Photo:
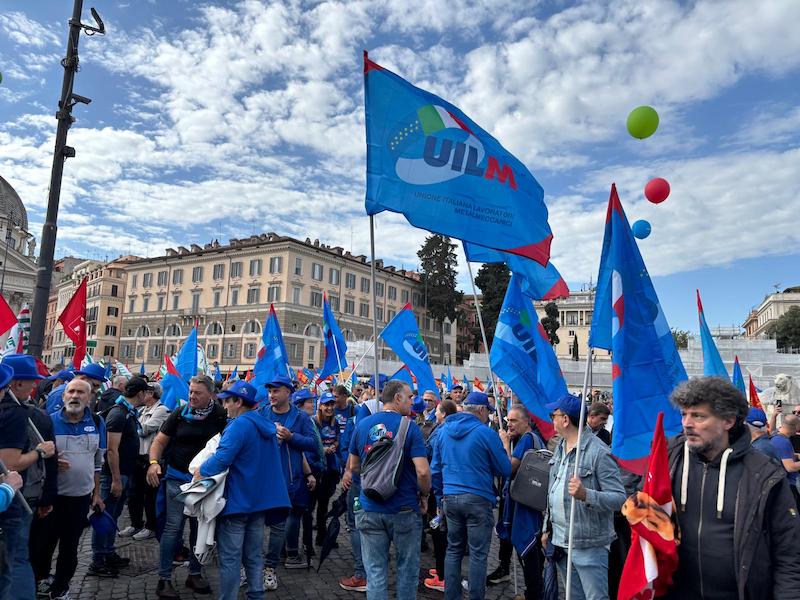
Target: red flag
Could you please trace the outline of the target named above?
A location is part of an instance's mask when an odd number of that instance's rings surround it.
[[[749,395],[750,405],[755,408],[764,409],[760,401],[757,390],[754,384],[752,379],[752,375],[749,375]]]
[[[0,335],[4,334],[12,328],[17,322],[17,318],[12,310],[2,295],[0,295]]]
[[[477,390],[482,392],[484,391],[484,387],[480,379],[476,376],[475,376],[473,380],[473,388]]]
[[[678,566],[678,554],[679,536],[674,514],[674,507],[666,441],[663,428],[663,413],[658,414],[643,490],[630,496],[621,509],[631,525],[631,547],[625,563],[619,585],[618,600],[649,600],[656,596],[664,595],[672,583],[672,576]]]
[[[86,323],[87,279],[84,278],[73,296],[57,320],[62,324],[65,334],[75,345],[75,353],[73,359],[73,367],[80,370],[82,361],[86,354]]]
[[[250,382],[254,377],[254,372],[255,371],[251,370],[246,374],[245,379],[246,382]]]
[[[182,378],[176,367],[174,365],[169,356],[165,354],[164,356],[165,360],[165,364],[167,373],[174,375],[182,379]]]

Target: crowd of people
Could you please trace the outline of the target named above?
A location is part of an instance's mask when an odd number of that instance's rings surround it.
[[[352,560],[342,564],[341,587],[376,600],[389,597],[391,549],[395,558],[394,595],[401,600],[415,597],[420,584],[443,593],[446,600],[485,598],[486,586],[507,581],[516,552],[528,600],[542,598],[545,563],[555,564],[563,582],[567,579],[569,537],[572,541],[571,598],[614,598],[631,535],[620,508],[642,479],[620,468],[609,447],[613,434],[613,412],[607,400],[566,395],[548,406],[555,435],[547,440],[525,406],[457,386],[445,395],[430,389],[415,397],[407,383],[382,377],[353,387],[335,385],[318,395],[282,375],[267,384],[269,398],[259,401],[260,391],[245,381],[216,382],[203,374],[191,378],[186,401],[171,411],[160,402],[161,387],[144,376],[106,378],[103,368],[91,364],[76,372],[55,368],[49,378],[39,374],[34,357],[14,354],[0,363],[0,457],[5,475],[0,486],[0,600],[43,598],[67,600],[84,529],[92,524],[90,577],[116,578],[131,562],[116,551],[117,538],[158,539],[160,557],[156,595],[165,599],[180,598],[173,571],[176,563],[189,566],[183,586],[197,594],[215,594],[220,598],[260,598],[279,587],[279,569],[307,568],[319,547],[328,544],[326,518],[337,497],[345,497]],[[669,441],[669,463],[677,529],[680,533],[679,562],[667,595],[671,598],[796,598],[800,587],[800,559],[797,474],[800,470],[800,415],[784,414],[779,424],[754,407],[728,381],[698,377],[676,388],[671,399],[682,415],[683,433]],[[546,505],[538,508],[512,497],[511,486],[530,452],[547,460]],[[219,570],[219,590],[214,591],[202,572],[213,546]],[[421,550],[430,535],[435,563],[420,583]],[[486,574],[493,537],[499,536],[499,567]],[[119,531],[117,525],[127,505],[131,525]]]

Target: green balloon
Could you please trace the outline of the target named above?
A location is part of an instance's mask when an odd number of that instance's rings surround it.
[[[627,120],[627,129],[631,136],[638,139],[644,139],[652,135],[657,130],[659,123],[658,113],[651,106],[639,106],[630,113]]]

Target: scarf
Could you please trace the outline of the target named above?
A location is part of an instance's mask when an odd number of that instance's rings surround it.
[[[193,409],[188,403],[182,408],[181,416],[188,420],[204,420],[212,411],[214,407],[214,402],[212,398],[207,407],[198,409]]]
[[[127,416],[132,418],[136,421],[137,431],[141,436],[142,431],[142,427],[139,421],[138,417],[138,413],[135,407],[121,394],[114,403],[123,407],[127,410]]]

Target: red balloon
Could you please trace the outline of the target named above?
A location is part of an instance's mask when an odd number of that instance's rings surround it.
[[[654,178],[646,184],[644,191],[646,198],[652,203],[657,204],[666,200],[670,193],[670,185],[664,178]]]

